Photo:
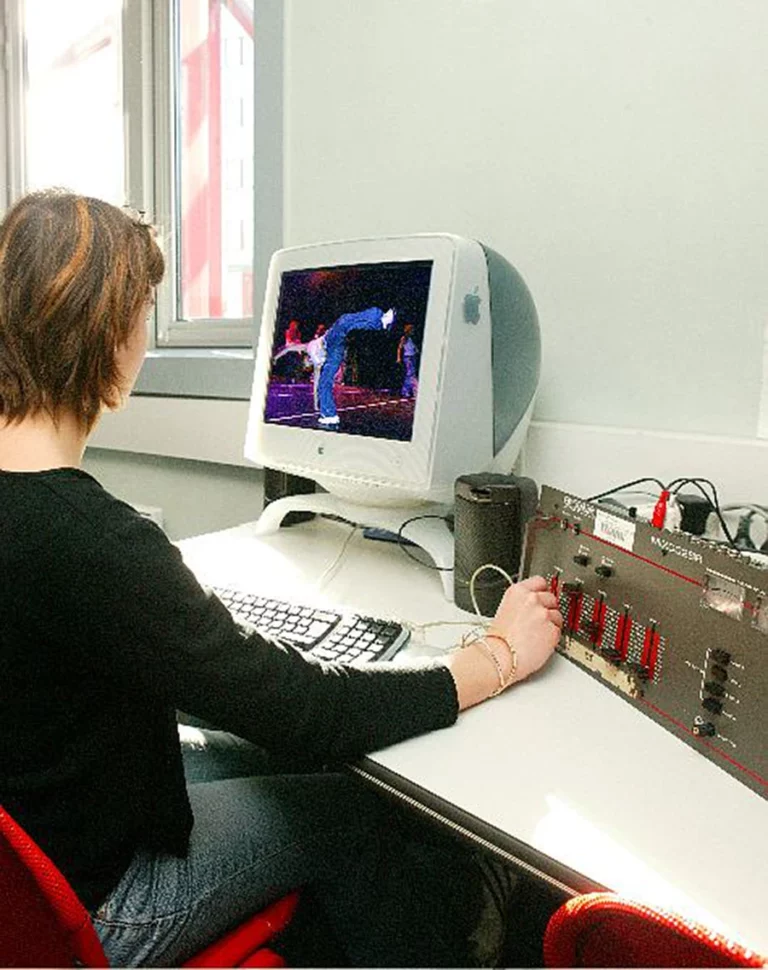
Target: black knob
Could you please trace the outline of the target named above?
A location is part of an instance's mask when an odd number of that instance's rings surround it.
[[[716,727],[710,722],[705,722],[700,724],[694,724],[692,731],[694,735],[705,737],[710,737],[716,735]]]
[[[712,681],[704,683],[704,690],[717,697],[723,697],[725,690],[722,684]]]
[[[727,672],[725,668],[717,665],[714,665],[711,670],[711,675],[713,679],[719,682],[723,682],[727,680],[728,676]]]
[[[640,680],[646,681],[650,680],[650,672],[647,666],[639,662],[634,662],[629,666]]]
[[[589,555],[583,553],[579,553],[573,556],[573,560],[577,565],[584,566],[588,565],[590,561]]]
[[[711,656],[713,660],[719,664],[727,665],[731,659],[731,654],[727,651],[719,648],[712,650]]]
[[[605,564],[601,564],[595,568],[595,573],[603,578],[607,578],[613,575],[614,571],[613,567],[609,565]]]
[[[706,697],[702,702],[702,707],[713,714],[720,714],[722,710],[723,706],[721,701],[714,697]]]

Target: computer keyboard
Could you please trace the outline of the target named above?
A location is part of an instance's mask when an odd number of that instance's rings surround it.
[[[235,617],[251,624],[263,631],[321,659],[350,663],[390,660],[408,641],[410,633],[400,623],[324,608],[306,606],[230,589],[213,587],[213,591]]]

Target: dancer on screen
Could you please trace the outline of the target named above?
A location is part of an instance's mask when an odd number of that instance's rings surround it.
[[[328,330],[308,343],[287,345],[274,356],[275,361],[287,353],[306,352],[312,362],[314,370],[313,384],[315,408],[320,412],[318,424],[332,427],[340,425],[334,394],[334,378],[343,361],[346,337],[353,330],[388,330],[395,320],[396,312],[393,308],[384,311],[376,306],[360,311],[341,315]]]

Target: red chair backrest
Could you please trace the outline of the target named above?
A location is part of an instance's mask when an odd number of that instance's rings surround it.
[[[0,968],[27,967],[48,968],[81,967],[106,968],[109,964],[88,913],[63,875],[48,857],[4,809],[0,806]],[[210,945],[183,966],[190,967],[285,967],[284,959],[264,944],[289,923],[298,902],[298,893],[294,892],[270,905]]]
[[[563,904],[550,918],[544,936],[544,961],[547,968],[606,967],[707,967],[762,967],[766,965],[766,958],[691,920],[607,893],[592,893],[577,896]]]
[[[74,966],[107,967],[108,963],[87,911],[55,865],[4,809],[0,806],[0,965],[4,967],[70,967]]]

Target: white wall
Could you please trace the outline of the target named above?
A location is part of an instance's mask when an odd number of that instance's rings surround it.
[[[527,468],[538,480],[592,492],[638,474],[708,474],[721,484],[725,500],[768,499],[759,489],[768,478],[768,447],[757,442],[763,361],[762,330],[768,319],[768,2],[758,0],[285,0],[285,245],[345,237],[438,230],[472,236],[494,247],[516,265],[532,289],[544,333],[544,368]],[[144,400],[105,422],[99,445],[240,463],[245,407],[236,404],[232,420],[213,413],[222,403]],[[768,438],[768,384],[763,396],[762,435]],[[215,492],[224,506],[229,492],[219,476]]]
[[[523,272],[538,306],[545,339],[545,366],[536,417],[544,420],[753,437],[757,433],[762,363],[762,327],[768,316],[768,125],[768,4],[761,0],[289,0],[286,45],[286,244],[385,233],[445,230],[478,238],[500,251]]]
[[[130,504],[159,507],[163,510],[165,532],[174,540],[214,531],[256,519],[261,511],[263,502],[262,474],[259,469],[138,454],[88,447],[82,467],[92,475],[111,493]]]
[[[176,540],[224,528],[257,518],[263,505],[262,471],[242,457],[248,410],[248,402],[177,398],[133,397],[122,411],[104,414],[90,441],[83,467],[111,492],[129,503],[163,508],[168,537]]]

